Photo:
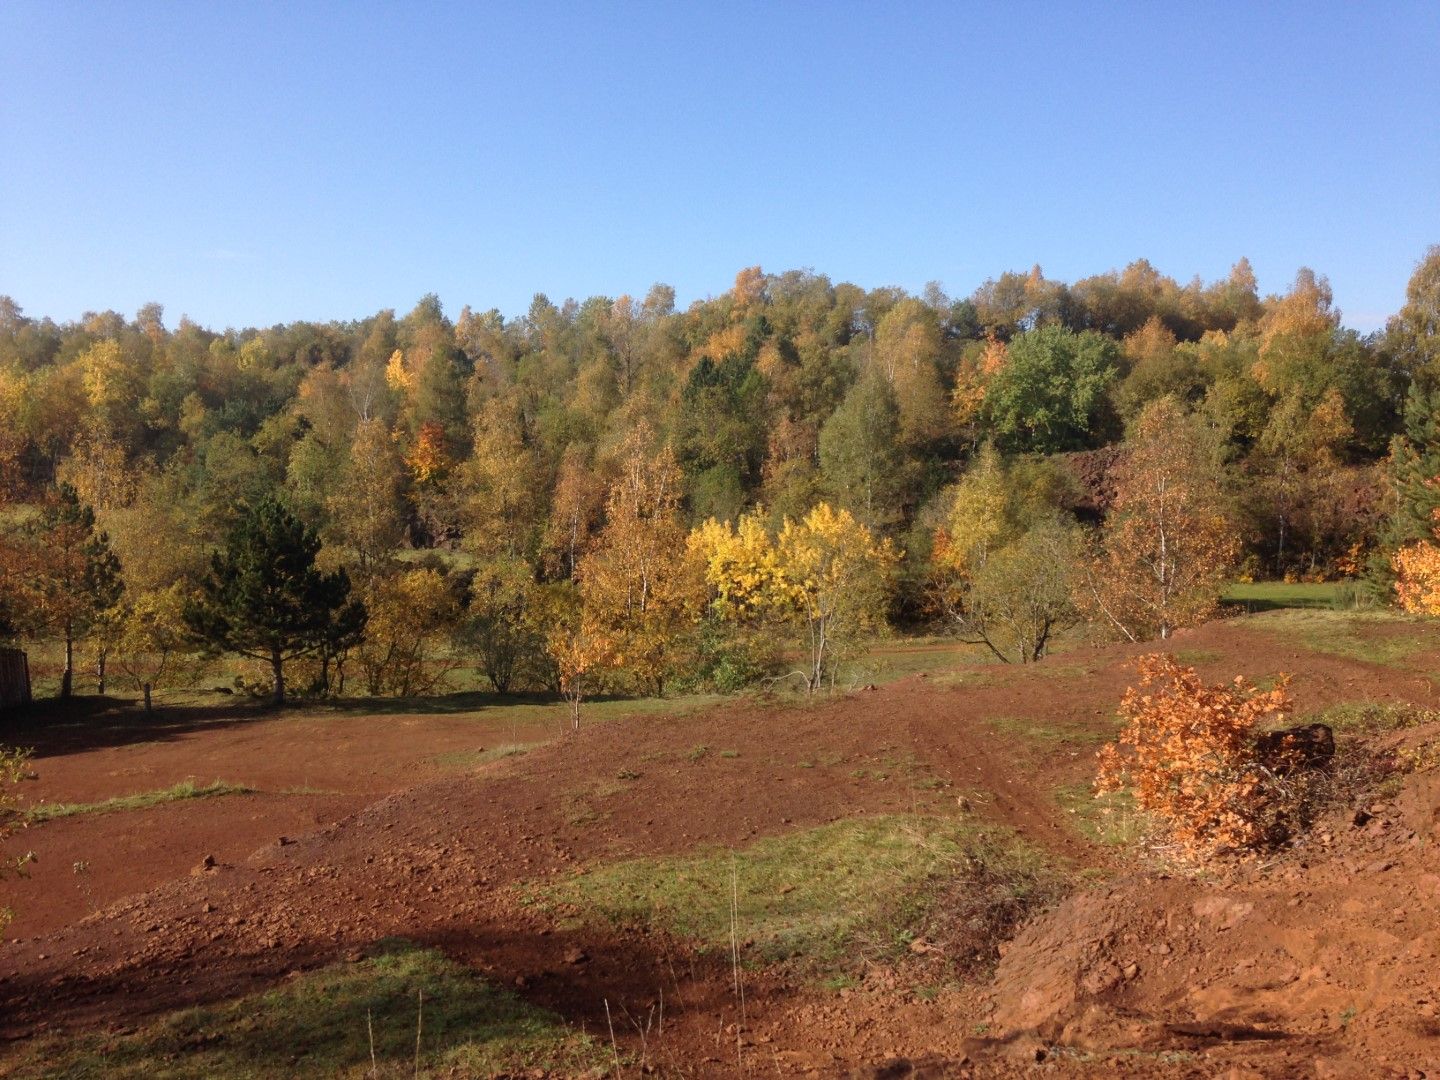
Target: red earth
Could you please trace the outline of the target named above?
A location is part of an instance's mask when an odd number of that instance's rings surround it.
[[[1425,772],[1359,821],[1348,806],[1285,857],[1192,875],[1164,872],[1087,839],[1054,791],[1092,779],[1092,748],[1108,734],[1139,648],[1084,648],[1024,669],[979,665],[930,673],[805,707],[741,700],[701,712],[603,721],[519,755],[469,767],[452,755],[552,736],[548,724],[519,729],[487,722],[484,714],[267,713],[238,706],[145,719],[127,710],[4,735],[37,746],[31,801],[80,802],[216,778],[256,792],[49,821],[18,837],[39,855],[32,879],[5,888],[18,914],[0,958],[0,1033],[17,1046],[42,1031],[127,1027],[172,1008],[231,998],[303,970],[355,956],[387,934],[431,944],[591,1031],[604,1029],[603,1002],[627,1018],[643,1017],[662,993],[668,1006],[663,1040],[621,1023],[621,1049],[663,1075],[1013,1076],[1042,1067],[1066,1076],[1440,1076],[1440,859],[1440,779]],[[854,815],[918,811],[975,815],[1007,826],[1076,869],[1077,892],[1019,930],[993,975],[926,999],[903,971],[874,969],[858,986],[836,993],[765,970],[748,971],[743,1028],[728,964],[658,932],[572,926],[518,901],[515,888],[625,857],[729,846]],[[1300,715],[1343,701],[1438,702],[1428,671],[1440,668],[1440,633],[1412,623],[1368,623],[1363,633],[1416,637],[1403,668],[1310,651],[1261,620],[1232,620],[1181,636],[1172,646],[1213,680],[1291,672]],[[883,781],[864,766],[905,760],[906,776]],[[692,755],[697,744],[739,753]]]

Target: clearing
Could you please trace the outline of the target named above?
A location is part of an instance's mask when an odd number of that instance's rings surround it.
[[[1189,876],[1136,856],[1129,809],[1087,797],[1095,748],[1116,730],[1115,709],[1140,647],[1078,647],[1029,668],[986,664],[942,641],[888,647],[874,687],[810,704],[752,698],[599,703],[575,738],[556,737],[563,706],[473,698],[271,713],[233,700],[144,715],[100,701],[89,715],[39,716],[5,740],[35,746],[34,824],[13,841],[38,853],[31,878],[4,886],[17,915],[0,958],[0,1074],[20,1076],[265,1076],[472,1075],[1013,1075],[1043,1062],[1064,1075],[1374,1075],[1440,1067],[1436,847],[1440,784],[1425,764],[1434,721],[1399,706],[1439,707],[1440,628],[1396,616],[1311,609],[1232,618],[1177,637],[1171,649],[1211,680],[1291,674],[1300,716],[1330,711],[1344,738],[1390,739],[1417,771],[1318,829],[1312,844],[1274,860]],[[1394,732],[1375,718],[1419,717]]]

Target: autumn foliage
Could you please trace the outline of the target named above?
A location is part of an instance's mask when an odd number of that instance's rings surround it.
[[[1254,743],[1259,730],[1292,711],[1285,677],[1275,689],[1263,692],[1239,677],[1230,685],[1205,686],[1193,668],[1180,665],[1172,655],[1150,654],[1138,659],[1139,686],[1128,688],[1120,706],[1126,723],[1116,742],[1101,748],[1096,789],[1100,794],[1130,788],[1137,806],[1160,821],[1165,837],[1186,857],[1201,858],[1229,850],[1249,851],[1263,846],[1276,836],[1276,830],[1295,809],[1294,783],[1285,783],[1261,762]]]
[[[1440,539],[1440,509],[1432,515],[1436,535],[1429,540],[1423,540],[1401,547],[1392,557],[1391,565],[1396,577],[1395,586],[1398,602],[1403,609],[1413,614],[1440,615],[1440,548],[1434,540]]]

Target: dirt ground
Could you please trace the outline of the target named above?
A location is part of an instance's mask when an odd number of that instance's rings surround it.
[[[203,713],[164,724],[37,731],[33,800],[77,802],[217,778],[256,792],[44,823],[21,837],[39,855],[35,877],[6,894],[20,913],[0,954],[0,1035],[20,1043],[41,1031],[123,1027],[176,1006],[226,999],[308,968],[354,956],[391,933],[434,945],[594,1032],[604,1027],[603,1002],[632,1022],[664,995],[669,1013],[663,1041],[626,1022],[615,1031],[623,1049],[674,1075],[1010,1076],[1040,1068],[1068,1075],[1440,1075],[1440,919],[1434,792],[1417,789],[1371,816],[1383,827],[1331,827],[1330,841],[1267,870],[1253,866],[1208,879],[1147,876],[1084,836],[1054,791],[1092,778],[1091,747],[1111,731],[1136,648],[1080,649],[1028,669],[946,668],[804,708],[743,701],[688,715],[609,720],[519,755],[463,769],[441,757],[550,736],[551,728],[503,729],[476,715]],[[509,889],[623,857],[725,847],[862,813],[967,812],[1012,827],[1031,842],[1104,880],[1030,924],[1006,950],[995,980],[923,1000],[886,971],[840,994],[750,971],[742,1030],[728,965],[654,933],[566,928]],[[1300,714],[1350,700],[1438,703],[1430,671],[1440,669],[1440,632],[1378,624],[1372,632],[1420,637],[1404,664],[1386,666],[1308,650],[1259,622],[1234,620],[1181,636],[1173,647],[1211,679],[1293,672]],[[1041,725],[1068,738],[1035,737]]]

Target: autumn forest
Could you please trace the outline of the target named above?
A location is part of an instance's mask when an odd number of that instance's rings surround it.
[[[415,695],[463,688],[564,693],[578,724],[583,699],[597,692],[661,694],[678,687],[728,690],[784,678],[812,693],[832,687],[843,662],[866,638],[891,626],[955,635],[1010,663],[1037,661],[1070,628],[1128,640],[1159,638],[1212,616],[1223,587],[1236,580],[1349,581],[1353,600],[1434,610],[1440,600],[1440,551],[1432,543],[1440,470],[1440,247],[1415,268],[1404,307],[1368,337],[1344,328],[1325,277],[1302,268],[1285,294],[1262,296],[1243,258],[1222,281],[1181,283],[1143,261],[1067,284],[1033,271],[998,275],[966,297],[837,283],[811,271],[742,270],[727,293],[677,310],[673,289],[556,304],[540,294],[520,319],[465,307],[452,316],[432,294],[404,314],[236,331],[167,323],[160,304],[58,324],[0,297],[0,632],[9,643],[64,646],[59,695],[116,687],[132,694],[217,680],[217,658],[231,657],[225,679],[253,693]]]

